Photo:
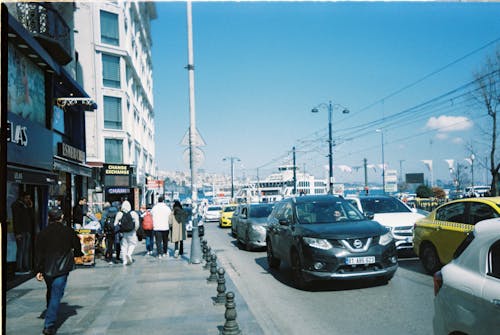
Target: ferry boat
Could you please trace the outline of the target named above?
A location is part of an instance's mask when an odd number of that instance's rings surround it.
[[[293,195],[294,188],[293,165],[286,165],[278,167],[278,172],[270,175],[264,179],[244,186],[236,193],[235,197],[237,202],[274,202]],[[317,179],[312,175],[306,173],[300,172],[298,167],[295,167],[296,171],[296,195],[325,194],[328,192],[328,186],[325,180],[321,179]]]

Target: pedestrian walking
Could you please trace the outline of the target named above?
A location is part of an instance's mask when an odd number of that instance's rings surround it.
[[[122,234],[121,243],[121,249],[123,253],[123,266],[132,264],[133,260],[132,255],[135,248],[138,242],[136,232],[139,227],[139,217],[136,212],[131,210],[131,205],[129,201],[125,200],[121,205],[121,210],[116,214],[114,226],[120,226],[120,233]]]
[[[22,192],[17,200],[11,205],[13,220],[13,226],[16,240],[17,248],[16,260],[17,272],[21,274],[29,273],[31,269],[32,236],[32,232],[34,224],[34,218],[33,205],[30,194],[25,192]]]
[[[154,243],[153,222],[153,218],[150,209],[145,206],[143,208],[144,210],[142,214],[141,213],[142,219],[142,226],[144,233],[146,244],[146,251],[148,255],[153,255],[154,247]]]
[[[68,227],[63,224],[63,213],[61,209],[54,208],[49,211],[49,225],[39,233],[37,237],[36,250],[36,258],[35,265],[36,279],[40,281],[44,280],[47,286],[45,319],[43,331],[43,334],[56,334],[56,322],[61,300],[63,296],[69,274],[74,268],[74,257],[79,257],[83,256],[80,240],[76,233],[72,228]]]
[[[153,228],[155,236],[158,258],[168,257],[168,245],[169,223],[169,218],[171,214],[171,210],[164,202],[164,197],[161,195],[158,199],[158,203],[152,208],[151,212],[153,219]]]
[[[115,230],[114,223],[118,210],[119,209],[107,202],[104,205],[103,212],[101,220],[101,224],[103,232],[104,232],[106,249],[105,252],[105,261],[111,264],[113,263],[113,255],[115,243]],[[119,251],[118,253],[117,260],[119,257]]]
[[[182,207],[181,203],[176,200],[173,205],[173,211],[170,216],[169,220],[170,234],[170,240],[174,243],[175,247],[174,256],[176,258],[183,254],[183,242],[186,238],[186,228],[187,214]]]

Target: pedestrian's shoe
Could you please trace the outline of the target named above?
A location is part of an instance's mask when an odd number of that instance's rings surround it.
[[[52,335],[56,334],[56,332],[54,328],[44,328],[42,332],[42,334],[47,335]]]
[[[177,250],[175,250],[174,255],[175,258],[178,258],[179,256],[179,251]]]
[[[127,255],[126,257],[127,261],[127,265],[131,265],[133,262],[132,257]]]

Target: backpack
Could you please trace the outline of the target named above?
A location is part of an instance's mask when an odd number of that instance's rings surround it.
[[[143,218],[142,225],[143,230],[153,230],[153,220],[150,211],[147,211],[144,216]]]
[[[110,215],[106,217],[104,224],[104,233],[107,234],[114,234],[115,230],[114,225],[115,215]]]
[[[123,232],[130,232],[134,230],[135,228],[135,223],[131,215],[130,211],[128,212],[123,212],[123,215],[120,221],[120,231]]]

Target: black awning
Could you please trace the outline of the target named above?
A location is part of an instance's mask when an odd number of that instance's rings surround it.
[[[12,182],[23,184],[36,185],[52,185],[57,184],[58,180],[58,175],[52,172],[43,170],[31,169],[30,168],[7,165],[7,181]]]
[[[87,177],[92,177],[92,168],[89,166],[82,164],[74,162],[72,162],[66,159],[56,156],[54,156],[54,170],[59,171],[61,171],[71,173],[75,175],[79,175]]]

